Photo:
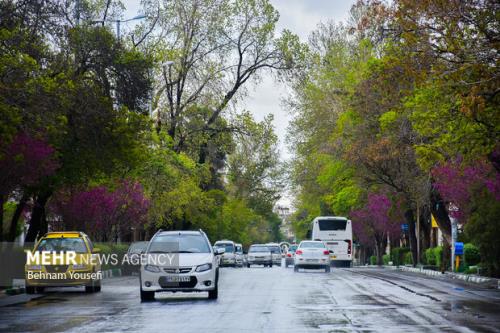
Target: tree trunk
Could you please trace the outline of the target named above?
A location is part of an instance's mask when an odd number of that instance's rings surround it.
[[[376,248],[377,264],[378,266],[382,266],[383,264],[383,257],[385,248],[387,244],[387,237],[382,236],[380,237],[376,237]]]
[[[36,198],[32,212],[31,217],[29,224],[30,225],[24,242],[35,242],[42,229],[46,229],[42,224],[47,222],[42,220],[44,220],[45,210],[45,206],[51,194],[52,193],[48,192],[42,193]]]
[[[430,206],[431,212],[435,218],[436,222],[438,226],[442,232],[444,237],[449,244],[451,244],[451,224],[445,204],[437,190],[433,187],[430,194],[430,202],[431,202]]]
[[[417,263],[417,246],[416,231],[414,217],[413,211],[409,208],[405,213],[405,218],[408,225],[409,240],[411,252],[412,253],[413,265],[414,267]]]
[[[16,207],[16,209],[12,217],[9,229],[9,232],[7,236],[7,241],[12,242],[14,242],[17,235],[16,235],[18,223],[20,217],[26,205],[27,199],[28,201],[28,196],[23,194],[23,195]]]

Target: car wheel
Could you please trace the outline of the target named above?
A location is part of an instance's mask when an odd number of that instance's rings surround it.
[[[247,264],[247,268],[250,268],[252,266],[249,264]]]
[[[93,293],[94,291],[94,286],[90,285],[91,286],[85,286],[85,292],[88,293]]]
[[[26,294],[35,294],[36,290],[35,291],[35,287],[30,286],[26,286],[25,290],[26,292]]]
[[[36,287],[36,293],[43,293],[45,289],[45,287]]]
[[[140,293],[141,301],[144,302],[153,301],[155,296],[155,292],[153,291],[144,291],[141,287]]]
[[[331,269],[329,265],[328,265],[326,266],[325,267],[325,272],[328,273],[332,270]]]
[[[270,265],[269,263],[269,267],[272,268],[273,266],[272,262]]]
[[[294,272],[298,272],[299,268],[298,266],[294,265]]]
[[[218,283],[216,283],[215,288],[213,290],[209,290],[208,293],[208,299],[217,299],[218,297]]]

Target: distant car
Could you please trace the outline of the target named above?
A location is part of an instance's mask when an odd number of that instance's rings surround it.
[[[61,260],[66,261],[71,256],[70,253],[75,254],[75,264],[69,264],[64,263],[56,264],[52,264],[30,263],[25,265],[25,272],[26,294],[33,294],[36,292],[43,292],[45,287],[85,286],[85,291],[89,293],[101,291],[101,277],[102,279],[101,267],[97,260],[90,260],[94,253],[98,253],[99,249],[95,249],[90,239],[85,233],[76,231],[68,231],[64,232],[49,232],[39,239],[31,253],[34,254],[48,252],[50,257],[49,262],[57,261],[53,253],[55,252],[65,254]]]
[[[222,248],[224,249],[224,253],[222,255],[220,262],[221,266],[236,266],[237,262],[236,261],[236,246],[234,242],[230,240],[222,240],[215,242],[214,247],[218,248]]]
[[[300,267],[301,268],[324,268],[326,272],[330,272],[330,262],[329,257],[330,253],[328,249],[324,243],[320,241],[302,241],[299,245],[295,252],[294,263],[294,271],[298,271]]]
[[[246,260],[245,256],[243,252],[243,248],[242,244],[237,243],[235,244],[236,250],[235,248],[236,258],[236,265],[240,267],[243,267],[245,264],[246,266]]]
[[[287,267],[294,264],[294,262],[295,252],[298,246],[297,244],[292,244],[288,249],[288,250],[285,255],[285,267]]]
[[[273,264],[281,266],[281,261],[282,257],[281,248],[279,244],[275,243],[269,243],[265,245],[270,249],[272,256]]]
[[[273,263],[271,251],[266,245],[259,244],[255,244],[250,246],[247,257],[247,267],[250,267],[252,265],[262,265],[272,267]]]
[[[147,247],[149,243],[148,241],[142,241],[138,242],[135,242],[130,245],[127,252],[127,257],[129,264],[124,265],[125,274],[128,275],[134,272],[138,272],[140,269],[140,258],[141,254],[145,252]]]
[[[146,260],[140,271],[140,291],[141,301],[153,301],[156,292],[168,291],[181,292],[199,292],[208,291],[208,299],[217,299],[218,293],[219,268],[217,255],[223,253],[223,249],[213,249],[205,233],[200,231],[160,231],[155,234],[149,243],[145,254]]]

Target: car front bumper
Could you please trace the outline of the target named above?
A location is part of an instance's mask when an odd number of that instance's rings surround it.
[[[147,271],[141,268],[140,281],[142,290],[145,291],[209,291],[214,289],[216,285],[216,270],[213,268],[204,272],[192,272],[181,274],[167,274],[162,272],[156,273]],[[166,282],[167,276],[186,276],[190,277],[190,282]]]

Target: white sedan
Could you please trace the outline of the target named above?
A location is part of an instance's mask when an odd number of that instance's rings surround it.
[[[324,243],[320,241],[302,241],[295,252],[294,261],[294,271],[298,271],[299,268],[324,268],[326,272],[330,272],[330,262],[329,257],[330,253]]]

